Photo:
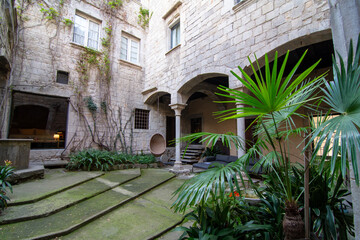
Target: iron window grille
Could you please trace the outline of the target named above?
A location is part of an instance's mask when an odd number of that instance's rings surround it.
[[[135,129],[149,129],[149,110],[139,109],[135,109]]]

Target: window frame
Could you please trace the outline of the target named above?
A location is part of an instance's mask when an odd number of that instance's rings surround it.
[[[173,24],[169,26],[170,31],[169,36],[170,34],[170,50],[174,48],[175,48],[181,44],[181,26],[180,19],[177,19]],[[173,33],[175,29],[176,31],[175,35],[176,34],[177,34],[175,39],[176,41],[174,45],[173,38]]]
[[[63,84],[68,85],[69,83],[69,79],[70,73],[66,71],[61,70],[57,70],[56,79],[56,83],[61,84]],[[61,79],[59,78],[61,75],[65,76],[66,74],[66,81],[67,79],[66,83],[64,82],[58,81]]]
[[[140,65],[140,39],[130,36],[126,34],[122,34],[121,36],[120,55],[120,60],[122,60],[133,64]],[[130,45],[134,42],[137,43],[137,52],[136,56],[137,58],[137,62],[131,61],[132,45]],[[126,59],[123,58],[122,49],[123,51],[123,38],[127,39],[127,46],[126,55]]]
[[[80,46],[86,47],[99,51],[100,49],[101,30],[102,22],[99,20],[93,17],[87,15],[77,11],[76,10],[74,18],[74,22],[72,30],[73,30],[72,35],[72,43],[73,43]],[[75,26],[77,25],[76,21],[76,17],[79,17],[85,20],[86,22],[86,26],[81,26],[79,23],[78,25],[85,28],[84,31],[85,32],[84,37],[84,43],[82,44],[78,42],[75,41]],[[89,44],[89,36],[90,26],[90,22],[98,25],[98,34],[96,41],[97,41],[97,45],[96,48],[90,47]]]

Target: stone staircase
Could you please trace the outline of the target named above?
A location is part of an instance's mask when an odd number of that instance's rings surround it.
[[[204,148],[202,145],[192,144],[194,145],[189,145],[186,149],[182,149],[181,152],[181,159],[182,163],[188,164],[192,164],[197,163],[200,159],[201,155],[204,150]],[[175,161],[175,158],[171,158],[170,161]]]
[[[184,181],[176,179],[174,175],[163,169],[132,169],[107,172],[68,172],[54,168],[50,174],[45,174],[45,179],[34,181],[13,186],[14,194],[10,195],[11,201],[8,207],[0,216],[0,239],[51,239],[55,238],[66,239],[153,239],[162,235],[167,232],[182,221],[183,215],[175,214],[170,208],[173,201],[172,194]]]

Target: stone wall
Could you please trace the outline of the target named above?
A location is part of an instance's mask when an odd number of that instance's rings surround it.
[[[91,136],[88,130],[88,126],[93,126],[94,121],[83,100],[78,98],[80,91],[82,97],[91,96],[94,102],[98,107],[96,121],[99,132],[99,138],[107,139],[109,133],[114,135],[114,130],[104,122],[104,114],[101,109],[100,105],[105,98],[109,100],[108,111],[112,110],[111,120],[115,124],[120,124],[117,110],[121,109],[121,120],[124,126],[135,108],[154,110],[153,108],[144,104],[141,97],[141,92],[144,88],[145,56],[147,30],[142,28],[137,22],[137,13],[141,5],[139,1],[124,1],[123,6],[116,10],[109,10],[102,1],[85,1],[65,0],[60,12],[58,1],[40,1],[44,6],[26,1],[21,7],[22,11],[22,20],[19,24],[23,29],[20,39],[20,44],[17,50],[16,74],[13,80],[13,89],[18,91],[69,98],[69,108],[67,124],[67,148],[66,155],[69,151],[87,147],[97,147],[91,140]],[[86,86],[80,82],[82,77],[77,68],[81,53],[85,51],[85,48],[73,42],[73,26],[67,26],[62,21],[47,20],[40,9],[52,7],[59,12],[60,20],[66,18],[74,21],[75,13],[79,12],[101,24],[100,38],[106,38],[105,28],[108,22],[112,22],[112,36],[110,53],[109,57],[111,62],[110,66],[111,78],[108,88],[101,80],[96,66],[89,67],[89,76]],[[140,40],[140,61],[139,65],[120,60],[121,36],[124,32]],[[150,110],[150,130],[134,130],[133,134],[134,140],[133,150],[136,152],[141,150],[148,151],[148,144],[152,133],[159,129],[157,122],[165,122],[160,120],[163,116]],[[69,72],[69,84],[63,84],[55,82],[57,70]],[[128,138],[131,133],[128,129],[125,134]],[[88,121],[81,119],[81,113],[85,116]]]
[[[279,50],[281,54],[289,50],[331,38],[329,20],[329,10],[327,2],[322,0],[295,1],[291,0],[245,0],[235,6],[233,0],[168,0],[124,1],[123,6],[117,10],[105,8],[103,1],[88,0],[84,1],[65,0],[60,12],[59,1],[40,1],[44,6],[26,1],[19,1],[18,9],[19,27],[21,31],[14,64],[13,89],[18,91],[70,98],[67,125],[67,146],[66,155],[69,151],[87,147],[97,147],[92,142],[88,127],[94,125],[93,115],[87,108],[82,98],[91,96],[98,108],[95,120],[100,137],[106,141],[114,130],[113,125],[108,125],[100,106],[105,99],[111,102],[108,107],[112,114],[112,124],[119,125],[117,110],[121,110],[121,122],[125,124],[135,108],[150,110],[150,122],[148,130],[126,131],[127,139],[132,134],[134,141],[133,150],[148,152],[150,137],[157,132],[166,135],[166,116],[173,116],[174,113],[167,104],[172,103],[185,103],[196,84],[210,77],[229,76],[229,87],[240,87],[230,72],[239,66],[248,67],[247,56],[255,52],[261,63],[264,53]],[[111,79],[108,84],[103,81],[96,66],[89,67],[89,76],[86,80],[87,84],[82,84],[83,77],[78,70],[78,61],[85,48],[72,42],[73,26],[66,26],[63,22],[46,19],[40,9],[53,7],[59,11],[59,20],[68,19],[73,20],[77,12],[94,20],[101,24],[101,38],[106,36],[105,29],[108,21],[112,22],[113,36],[111,43],[110,56]],[[139,65],[120,60],[121,38],[122,33],[140,40],[140,61]],[[137,23],[137,16],[141,3],[153,13],[148,28],[144,29]],[[180,21],[180,45],[170,50],[170,28]],[[69,84],[56,83],[57,70],[69,72]],[[171,93],[171,103],[159,103],[159,97],[167,93]],[[151,95],[153,100],[143,104],[148,100]],[[235,127],[231,124],[231,131]]]
[[[233,0],[216,0],[208,1],[190,0],[184,1],[168,16],[164,15],[175,5],[177,1],[171,1],[151,0],[149,5],[154,14],[149,26],[148,45],[157,45],[157,49],[151,48],[147,49],[145,90],[156,87],[168,90],[172,97],[172,104],[180,100],[176,93],[185,83],[202,74],[213,73],[219,73],[230,75],[230,70],[234,69],[238,66],[246,67],[248,63],[247,56],[256,53],[260,59],[266,52],[278,50],[282,53],[289,49],[290,50],[319,41],[323,38],[331,38],[330,30],[329,11],[327,1],[317,0],[296,1],[290,0],[246,0],[235,6]],[[169,28],[174,19],[180,18],[181,30],[181,45],[169,52]],[[230,76],[230,87],[238,87],[237,80]],[[319,35],[310,41],[305,40],[313,34]]]
[[[0,138],[4,138],[6,131],[6,127],[5,123],[8,115],[9,98],[8,98],[10,91],[9,87],[11,83],[9,78],[11,70],[12,64],[13,54],[13,50],[16,40],[17,33],[16,30],[16,14],[14,8],[14,0],[4,0],[0,2]]]

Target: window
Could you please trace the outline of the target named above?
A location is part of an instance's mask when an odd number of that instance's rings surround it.
[[[313,118],[313,122],[314,126],[318,126],[325,120],[325,116],[314,116]],[[324,153],[325,143],[327,141],[323,141],[325,142],[322,142],[321,146],[318,152],[317,151],[317,156],[323,156],[325,152]],[[334,136],[332,136],[332,138],[330,141],[329,149],[331,149],[333,148]],[[320,139],[321,138],[317,137],[314,140],[314,146],[316,146],[318,142]],[[329,151],[326,156],[328,157],[332,157],[332,151]],[[331,119],[335,117],[331,115],[327,117],[327,119]],[[339,137],[339,141],[341,144],[341,134]]]
[[[244,0],[234,0],[234,3],[235,5],[243,1]]]
[[[174,48],[175,47],[180,44],[180,22],[176,23],[172,28],[171,26],[171,34],[170,38],[171,36],[170,43],[170,49]]]
[[[57,83],[68,84],[69,74],[68,72],[62,71],[57,71],[57,76],[56,81]]]
[[[120,58],[123,60],[125,60],[135,64],[139,64],[139,40],[125,36],[122,36],[121,39],[121,47]]]
[[[149,110],[139,109],[135,109],[135,129],[149,129]]]
[[[77,14],[75,16],[74,28],[73,37],[73,42],[93,49],[98,50],[99,44],[99,36],[100,24]]]

